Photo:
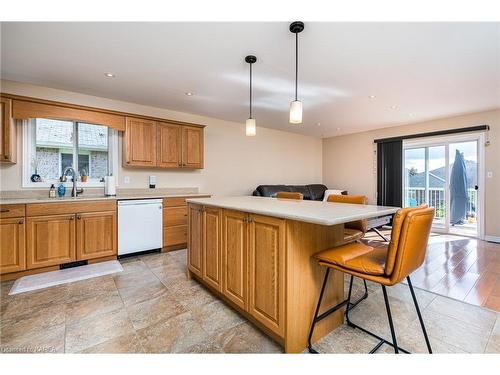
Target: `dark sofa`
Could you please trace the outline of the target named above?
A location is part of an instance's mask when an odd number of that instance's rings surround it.
[[[317,200],[319,201],[323,200],[324,194],[328,188],[322,184],[310,184],[308,185],[259,185],[253,193],[253,196],[275,197],[277,193],[281,191],[288,192],[297,192],[302,193],[305,200]],[[347,194],[347,192],[343,192],[342,194]]]

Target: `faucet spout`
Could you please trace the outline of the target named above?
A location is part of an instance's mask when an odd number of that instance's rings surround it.
[[[67,176],[67,175],[71,170],[73,176],[72,180],[73,184],[72,188],[72,192],[71,196],[76,198],[78,195],[83,193],[83,189],[77,189],[77,178],[76,173],[73,167],[69,166],[64,169],[62,176],[62,180],[64,180]]]

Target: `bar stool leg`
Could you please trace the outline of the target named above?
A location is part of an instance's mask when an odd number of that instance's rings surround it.
[[[415,293],[409,276],[407,276],[407,280],[408,284],[412,297],[416,310],[423,333],[425,339],[429,354],[432,354],[432,350],[431,346],[426,330],[422,316],[420,311]]]
[[[325,275],[317,305],[315,311],[308,337],[308,351],[313,354],[318,354],[318,353],[312,346],[312,345],[311,341],[315,325],[316,324],[320,308],[324,292],[328,279],[330,268],[329,269],[327,266]]]
[[[348,326],[354,327],[349,318],[349,312],[351,308],[351,303],[350,304],[351,298],[353,283],[353,279],[355,278],[351,275],[348,293],[347,303],[346,308],[345,314],[346,320],[346,324],[347,322]],[[352,303],[352,307],[354,307],[364,298],[361,298],[357,303],[353,304]],[[366,292],[365,292],[366,294],[368,293]],[[366,282],[365,285],[366,287]]]
[[[382,285],[382,287],[386,309],[388,317],[389,325],[390,327],[393,344],[394,350],[397,355],[399,353],[397,341],[391,313],[389,302],[385,285]]]

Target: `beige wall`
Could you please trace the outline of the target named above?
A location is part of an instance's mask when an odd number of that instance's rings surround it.
[[[323,183],[330,187],[344,188],[353,194],[364,194],[368,196],[371,202],[376,202],[376,157],[374,143],[374,139],[456,128],[480,125],[490,125],[489,138],[491,145],[485,148],[485,171],[493,172],[493,178],[485,178],[485,235],[500,237],[500,110],[490,111],[442,119],[409,125],[379,129],[371,131],[323,139]]]
[[[59,90],[8,81],[1,81],[0,91],[8,93],[105,108],[133,113],[207,125],[205,132],[205,169],[196,171],[169,171],[157,169],[127,169],[121,167],[121,139],[118,179],[121,188],[148,188],[148,175],[157,175],[157,187],[198,187],[200,191],[220,195],[250,194],[257,185],[279,183],[294,184],[321,183],[322,140],[316,138],[275,130],[258,127],[256,137],[245,137],[244,118],[241,123],[231,122],[162,109]],[[18,160],[17,165],[0,165],[0,189],[5,190],[21,190],[22,160],[21,147],[22,143],[19,135]],[[130,177],[130,184],[123,184],[124,176]]]

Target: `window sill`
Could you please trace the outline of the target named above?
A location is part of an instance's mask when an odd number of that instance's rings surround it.
[[[22,188],[40,188],[46,189],[50,188],[52,184],[57,188],[62,182],[57,181],[52,182],[24,182]],[[105,185],[104,182],[92,182],[94,181],[85,182],[77,181],[77,188],[104,188]],[[72,182],[66,182],[62,184],[67,188],[72,188],[73,184]]]

